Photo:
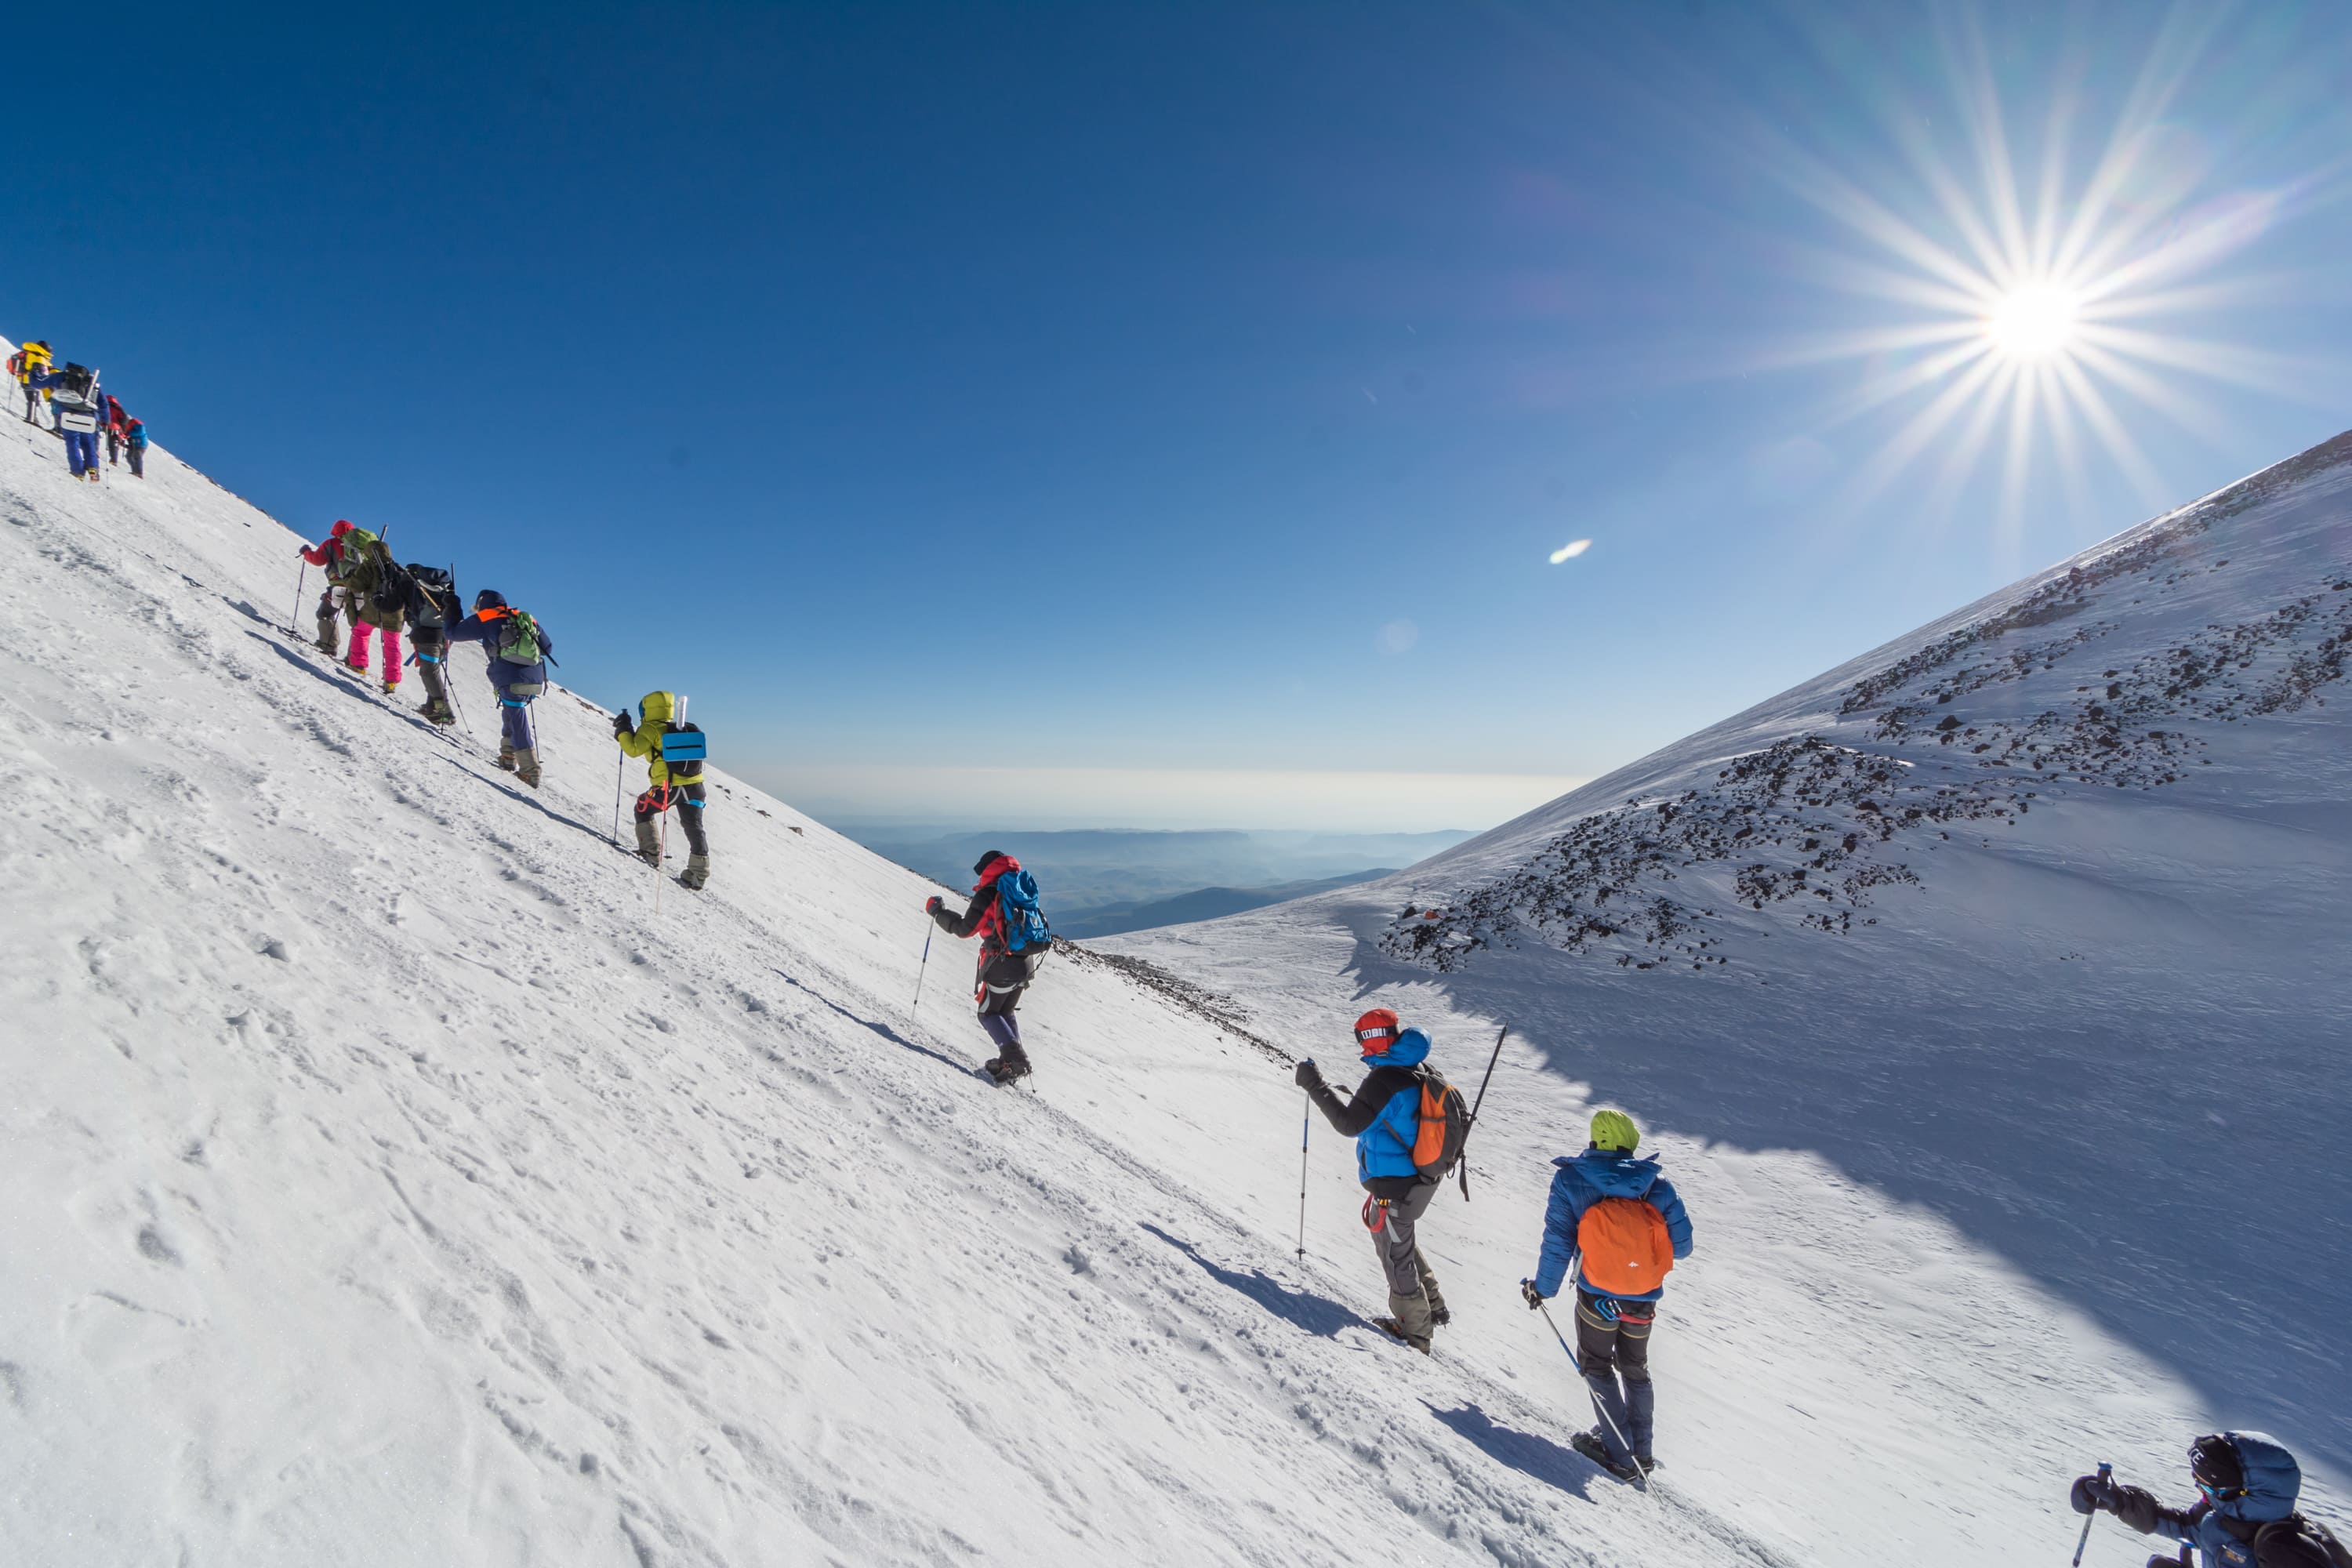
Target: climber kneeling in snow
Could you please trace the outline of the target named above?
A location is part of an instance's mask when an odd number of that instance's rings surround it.
[[[689,847],[688,864],[677,880],[692,890],[706,887],[709,872],[709,847],[704,826],[704,753],[699,727],[676,720],[684,704],[671,692],[647,692],[639,704],[641,721],[633,724],[625,709],[614,717],[614,738],[625,754],[648,761],[648,788],[635,803],[634,816],[638,855],[658,869],[664,851],[653,820],[675,805]]]
[[[2200,1568],[2330,1568],[2351,1560],[2326,1528],[2295,1511],[2302,1477],[2297,1460],[2276,1441],[2259,1432],[2224,1432],[2198,1437],[2189,1450],[2189,1468],[2200,1496],[2186,1510],[2165,1509],[2146,1489],[2120,1484],[2105,1475],[2084,1476],[2074,1482],[2069,1501],[2078,1514],[2111,1511],[2133,1530],[2193,1546],[2203,1555]],[[2166,1566],[2188,1560],[2153,1556],[2148,1563]]]
[[[1014,1010],[1053,940],[1040,907],[1035,881],[1013,857],[992,849],[974,864],[976,881],[967,910],[957,916],[935,895],[925,907],[940,929],[959,939],[978,935],[981,941],[975,996],[982,1026],[999,1050],[998,1057],[983,1064],[983,1069],[997,1084],[1007,1085],[1031,1073]]]
[[[1423,1147],[1423,1085],[1433,1082],[1440,1095],[1461,1098],[1421,1070],[1432,1047],[1428,1035],[1417,1028],[1402,1029],[1395,1011],[1376,1007],[1356,1020],[1355,1034],[1361,1059],[1370,1070],[1345,1104],[1329,1089],[1312,1058],[1298,1063],[1294,1078],[1335,1130],[1356,1140],[1359,1179],[1368,1194],[1362,1213],[1387,1283],[1390,1317],[1374,1321],[1381,1329],[1424,1353],[1430,1352],[1433,1329],[1451,1321],[1437,1280],[1417,1245],[1417,1225],[1460,1151],[1459,1133],[1453,1136],[1451,1149],[1429,1148],[1424,1161],[1416,1158]]]
[[[1559,1291],[1572,1262],[1577,1265],[1576,1338],[1579,1366],[1603,1421],[1595,1431],[1577,1434],[1572,1445],[1623,1479],[1656,1468],[1653,1452],[1654,1394],[1648,1366],[1649,1342],[1666,1271],[1692,1251],[1692,1228],[1682,1202],[1654,1158],[1635,1158],[1640,1131],[1624,1112],[1604,1109],[1591,1118],[1590,1147],[1578,1156],[1556,1158],[1537,1277],[1520,1286],[1531,1310]]]
[[[483,644],[488,656],[488,674],[502,711],[502,742],[497,765],[515,773],[529,787],[539,788],[541,772],[529,714],[529,704],[546,689],[546,661],[552,658],[552,641],[530,614],[509,605],[497,590],[482,589],[474,599],[474,613],[446,628],[446,643],[476,642]]]

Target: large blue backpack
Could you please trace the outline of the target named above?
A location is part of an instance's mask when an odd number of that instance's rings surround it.
[[[1024,869],[1003,873],[996,883],[1001,927],[1005,951],[1010,953],[1041,952],[1051,946],[1052,935],[1038,901],[1038,889],[1033,877]]]

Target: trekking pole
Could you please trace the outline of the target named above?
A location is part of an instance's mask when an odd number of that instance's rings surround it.
[[[932,936],[936,934],[937,927],[934,923],[927,933],[919,971],[918,985],[910,1012],[919,1012],[924,979],[927,973],[928,956]]]
[[[1305,1097],[1305,1106],[1302,1116],[1302,1142],[1301,1184],[1297,1256],[1303,1265],[1304,1254],[1304,1240],[1307,1209],[1308,1164],[1307,1150],[1313,1104],[1312,1098],[1310,1093]]]
[[[1594,1407],[1629,1455],[1633,1455],[1632,1446],[1609,1413],[1591,1382],[1585,1379],[1578,1353],[1560,1332],[1546,1304],[1538,1300],[1538,1308],[1575,1368],[1580,1380],[1584,1382]],[[1643,1490],[1647,1491],[1647,1471],[1635,1456],[1633,1465]]]
[[[2096,1516],[2095,1510],[2084,1519],[2072,1561],[2073,1568],[2080,1568],[2090,1528]],[[2097,1476],[2101,1482],[2106,1482],[2111,1476],[2113,1467],[2110,1462],[2101,1461],[2097,1467]]]
[[[298,586],[297,596],[290,614],[286,634],[291,638],[296,636],[295,627],[307,574],[307,559],[298,568]]]
[[[625,784],[626,755],[625,752],[618,760],[616,767],[616,785],[615,806],[612,837],[612,841],[615,849],[619,847],[618,830]]]
[[[1464,1132],[1464,1145],[1460,1166],[1460,1183],[1465,1202],[1470,1201],[1467,1181],[1466,1141],[1475,1125],[1508,1030],[1507,1023],[1501,1027]]]
[[[664,879],[663,867],[666,862],[667,846],[667,800],[666,796],[662,802],[660,840],[660,858],[655,866],[656,881],[654,904],[655,914],[658,916],[662,883]]]

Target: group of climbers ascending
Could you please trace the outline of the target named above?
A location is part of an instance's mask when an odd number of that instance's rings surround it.
[[[142,421],[129,416],[119,401],[100,387],[97,370],[73,363],[54,366],[52,351],[47,342],[27,342],[6,362],[7,374],[22,386],[26,402],[26,422],[40,426],[39,410],[46,400],[56,422],[48,428],[64,440],[70,474],[75,479],[100,482],[98,443],[100,431],[105,435],[108,464],[119,464],[126,453],[132,476],[142,478],[148,438]]]
[[[417,711],[430,723],[445,727],[457,720],[445,669],[450,647],[458,643],[479,643],[485,650],[488,680],[501,714],[501,742],[496,764],[535,790],[542,781],[541,761],[530,718],[530,705],[546,689],[555,647],[543,624],[492,589],[481,589],[464,611],[452,568],[398,563],[382,536],[340,519],[320,543],[299,547],[305,563],[321,568],[326,584],[315,606],[316,647],[358,673],[371,670],[371,644],[382,662],[382,692],[395,697],[403,678],[402,632],[406,629],[427,695]],[[664,852],[651,823],[676,805],[691,852],[680,883],[698,890],[709,882],[709,846],[704,826],[703,752],[699,727],[683,722],[675,694],[658,690],[644,698],[639,721],[617,714],[614,735],[625,754],[647,760],[650,787],[636,800],[637,852],[658,869]],[[349,621],[348,640],[339,638],[339,623]]]

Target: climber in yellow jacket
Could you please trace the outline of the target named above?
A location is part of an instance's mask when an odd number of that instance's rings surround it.
[[[705,793],[703,748],[699,726],[679,721],[685,703],[671,691],[648,692],[639,703],[640,719],[634,722],[625,708],[614,717],[614,738],[626,755],[646,759],[649,773],[648,789],[636,798],[634,814],[638,855],[658,868],[663,848],[653,820],[675,805],[690,848],[688,866],[677,880],[688,889],[701,889],[709,876],[709,847],[704,826]]]

